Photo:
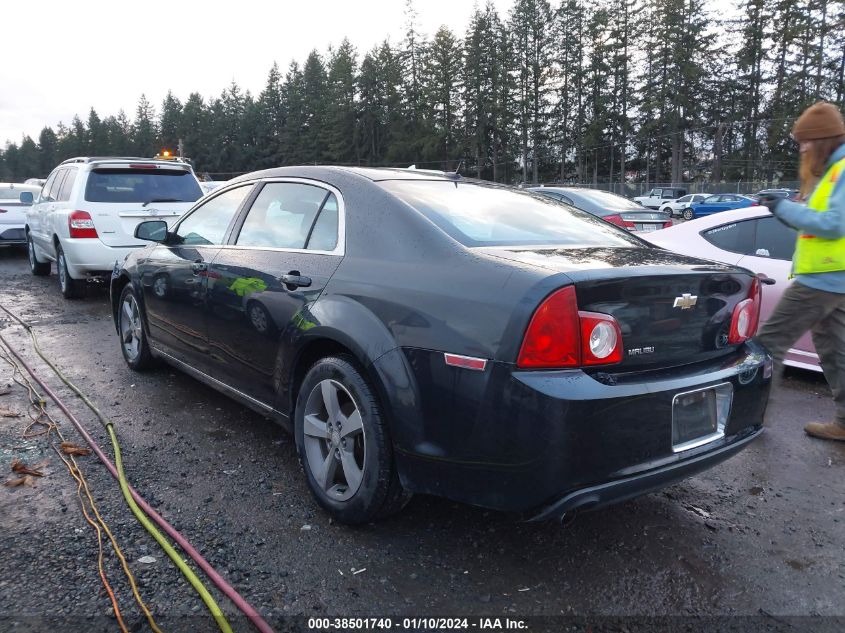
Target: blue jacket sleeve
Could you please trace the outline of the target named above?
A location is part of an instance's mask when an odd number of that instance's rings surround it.
[[[828,210],[819,212],[788,200],[781,200],[772,212],[776,216],[788,225],[807,233],[827,239],[836,239],[845,237],[845,174],[839,176],[839,178],[829,201]]]

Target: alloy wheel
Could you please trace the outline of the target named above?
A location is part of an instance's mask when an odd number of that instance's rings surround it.
[[[347,501],[355,495],[363,481],[365,458],[365,437],[361,413],[350,393],[339,381],[325,378],[314,387],[308,397],[304,413],[304,444],[308,467],[314,479],[327,496],[337,501]]]
[[[122,303],[120,313],[120,330],[121,342],[126,357],[131,361],[135,361],[139,356],[141,349],[142,336],[143,336],[140,313],[135,297],[131,294],[127,294]]]
[[[67,280],[68,274],[66,270],[66,266],[64,257],[64,253],[60,251],[58,254],[58,274],[60,286],[63,292],[67,287]]]

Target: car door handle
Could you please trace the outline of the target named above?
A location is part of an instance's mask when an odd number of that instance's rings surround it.
[[[281,275],[278,280],[287,286],[291,290],[297,287],[309,287],[312,282],[311,278],[305,276],[301,276],[298,271],[291,271],[287,274]]]
[[[191,270],[195,275],[201,272],[207,271],[207,263],[200,261],[196,261],[191,264]]]
[[[756,275],[761,284],[768,285],[776,285],[776,280],[769,277],[763,273],[759,273]]]

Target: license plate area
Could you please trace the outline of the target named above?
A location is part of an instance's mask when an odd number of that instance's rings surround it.
[[[691,449],[724,437],[726,425],[730,414],[733,392],[733,386],[729,383],[723,383],[718,385],[676,394],[672,403],[672,449],[675,453]]]

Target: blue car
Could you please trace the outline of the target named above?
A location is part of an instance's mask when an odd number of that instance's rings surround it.
[[[684,219],[690,220],[696,217],[700,217],[723,211],[746,207],[754,206],[759,204],[757,200],[749,196],[728,193],[726,194],[717,194],[710,196],[700,203],[695,203],[684,209],[683,214]]]

